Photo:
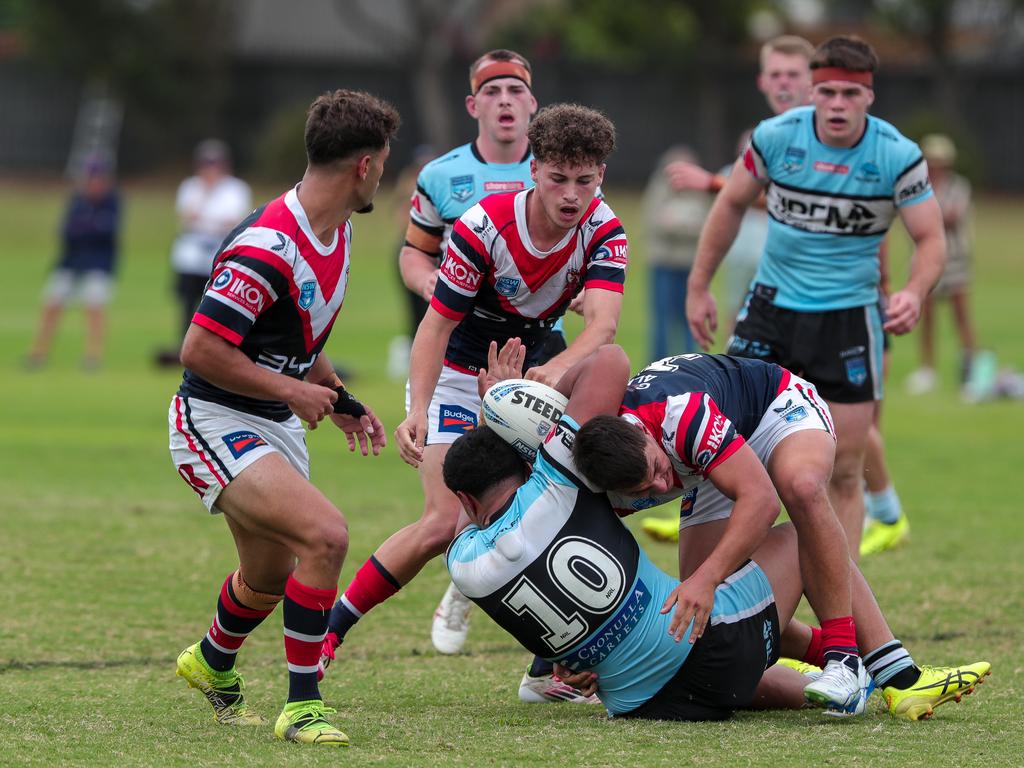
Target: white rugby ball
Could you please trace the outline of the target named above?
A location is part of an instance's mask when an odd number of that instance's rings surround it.
[[[492,386],[484,395],[482,402],[484,423],[514,448],[526,459],[532,462],[541,443],[564,412],[568,401],[566,397],[553,388],[541,383],[524,379],[509,379]]]

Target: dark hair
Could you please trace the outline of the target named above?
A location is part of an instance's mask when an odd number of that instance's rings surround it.
[[[320,95],[309,107],[305,129],[305,147],[310,165],[322,166],[348,157],[361,150],[379,150],[384,148],[397,131],[400,124],[400,117],[396,109],[389,103],[365,92],[340,89]]]
[[[602,490],[624,490],[638,487],[647,476],[648,467],[645,436],[641,429],[616,416],[602,415],[591,419],[580,428],[573,445],[572,454],[577,467],[589,481]]]
[[[477,71],[485,61],[498,61],[515,62],[523,65],[527,72],[532,73],[532,69],[528,60],[522,55],[514,51],[507,49],[496,49],[483,54],[470,65],[469,70],[469,77],[471,85],[474,77]]]
[[[480,498],[492,487],[510,477],[525,478],[526,474],[523,460],[518,453],[495,432],[487,426],[481,426],[459,437],[449,448],[443,463],[443,478],[447,487],[453,492],[461,491]]]
[[[856,72],[875,72],[879,65],[879,60],[873,48],[864,40],[855,36],[834,36],[823,43],[818,47],[810,63],[811,70],[827,67],[837,67]]]
[[[579,166],[589,163],[603,164],[615,147],[615,128],[611,121],[601,112],[575,104],[556,104],[541,109],[528,128],[528,136],[533,153],[538,161]]]

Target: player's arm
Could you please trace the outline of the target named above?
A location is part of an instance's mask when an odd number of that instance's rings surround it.
[[[422,251],[415,247],[407,244],[401,248],[399,256],[399,267],[403,282],[409,290],[429,301],[433,294],[439,270],[437,264],[437,254],[431,255]]]
[[[404,245],[399,252],[399,266],[402,279],[407,288],[428,301],[433,294],[438,274],[438,263],[442,254],[444,222],[424,186],[426,182],[421,175],[410,200],[409,216]]]
[[[622,306],[622,293],[598,288],[588,288],[585,293],[583,305],[584,328],[565,350],[543,365],[532,368],[526,373],[526,378],[544,383],[550,386],[556,386],[561,378],[572,366],[586,358],[603,345],[614,341]]]
[[[421,322],[411,347],[409,384],[410,392],[410,405],[407,417],[396,429],[396,440],[402,459],[412,466],[417,468],[421,462],[427,427],[427,410],[442,369],[445,353],[451,333],[458,324],[459,320],[446,317],[439,312],[432,303]]]
[[[350,393],[344,390],[344,385],[326,354],[320,354],[305,376],[306,381],[333,389],[339,397],[330,416],[333,423],[345,433],[350,451],[354,452],[358,443],[362,455],[368,455],[370,448],[374,455],[379,455],[380,451],[386,444],[386,435],[382,424],[370,407],[360,402]],[[311,424],[310,428],[315,428],[315,424]]]
[[[695,260],[688,279],[686,300],[687,318],[692,333],[703,349],[708,350],[714,341],[713,334],[717,329],[717,311],[714,299],[710,291],[711,280],[735,239],[745,212],[762,191],[764,182],[747,167],[750,161],[745,158],[754,151],[749,148],[744,156],[738,159],[722,190],[715,199],[699,238]]]
[[[565,413],[581,426],[596,415],[613,415],[618,413],[629,377],[630,363],[625,351],[618,344],[604,344],[589,356],[573,365],[558,381],[555,388],[569,399]]]
[[[887,319],[883,329],[898,335],[911,331],[920,317],[921,305],[942,274],[946,255],[946,244],[941,211],[934,195],[921,201],[898,208],[899,214],[914,244],[908,283],[900,290],[891,295],[887,307]]]
[[[722,537],[709,556],[686,581],[673,591],[662,607],[662,614],[676,608],[668,630],[680,641],[692,618],[694,625],[689,642],[695,642],[704,632],[714,601],[714,590],[725,578],[750,557],[766,536],[780,511],[778,497],[769,475],[752,449],[745,443],[710,471],[708,478],[720,491],[735,502]]]
[[[216,386],[234,393],[263,400],[284,401],[297,417],[313,426],[326,416],[332,414],[337,395],[333,388],[295,379],[258,366],[237,347],[219,335],[193,322],[188,330],[182,345],[181,360],[183,365]]]

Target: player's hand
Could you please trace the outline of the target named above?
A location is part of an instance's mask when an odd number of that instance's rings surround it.
[[[586,289],[581,289],[579,293],[572,299],[567,310],[582,316],[583,314],[583,306]]]
[[[703,350],[708,351],[714,342],[714,333],[717,329],[717,306],[714,298],[709,289],[694,290],[688,287],[686,299],[686,311],[687,319],[692,335]]]
[[[417,411],[411,411],[407,417],[396,428],[395,437],[401,458],[412,467],[418,468],[423,459],[423,448],[427,431],[427,418],[425,412]]]
[[[526,379],[539,382],[551,387],[555,387],[563,375],[570,366],[561,362],[557,356],[544,365],[534,367],[528,370],[525,375]]]
[[[584,696],[590,696],[596,693],[598,688],[597,680],[599,676],[591,670],[576,672],[558,663],[554,663],[553,673],[558,679],[576,689]]]
[[[357,441],[363,457],[368,455],[371,448],[374,456],[379,455],[381,450],[386,444],[386,435],[382,423],[369,407],[364,405],[367,414],[357,418],[346,414],[332,414],[330,418],[345,434],[350,452],[355,452]]]
[[[332,415],[334,404],[338,396],[334,389],[329,387],[302,381],[295,381],[295,385],[286,402],[288,406],[297,417],[308,424],[310,430],[316,429],[318,424],[324,417]]]
[[[665,167],[665,173],[672,188],[679,191],[691,190],[709,191],[714,174],[692,163],[684,161],[677,161],[669,164]]]
[[[424,281],[420,289],[420,294],[425,301],[430,301],[434,293],[440,269],[434,269]]]
[[[898,335],[906,334],[914,328],[920,318],[921,310],[921,300],[915,292],[907,290],[903,290],[895,292],[889,297],[886,309],[886,320],[883,326],[885,331]]]
[[[714,603],[714,592],[717,585],[701,579],[700,575],[696,574],[672,591],[661,608],[661,614],[668,614],[675,606],[675,611],[669,625],[669,634],[673,636],[677,643],[681,640],[692,619],[694,625],[688,641],[692,644],[701,637],[704,631]]]
[[[491,341],[489,345],[487,367],[481,368],[478,374],[478,393],[481,399],[489,388],[502,381],[514,378],[522,378],[522,367],[525,360],[526,348],[518,337],[514,337],[507,340],[499,352],[496,341]]]

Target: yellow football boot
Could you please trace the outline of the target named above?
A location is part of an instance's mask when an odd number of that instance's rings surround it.
[[[900,689],[893,687],[884,687],[883,692],[890,714],[901,719],[914,720],[926,719],[932,716],[936,707],[951,700],[959,701],[963,695],[968,694],[990,674],[990,662],[978,662],[958,667],[921,667],[921,676],[917,683],[907,689]]]
[[[211,669],[201,655],[200,644],[196,644],[182,651],[177,660],[176,675],[182,677],[191,688],[198,689],[212,705],[216,722],[228,725],[264,725],[267,721],[263,717],[249,708],[244,699],[244,681],[239,673],[233,669],[226,672],[217,672]]]
[[[279,739],[301,743],[335,747],[342,746],[349,746],[349,737],[330,723],[325,716],[337,712],[332,708],[326,707],[321,700],[314,700],[288,703],[277,720],[275,727],[275,734]]]

